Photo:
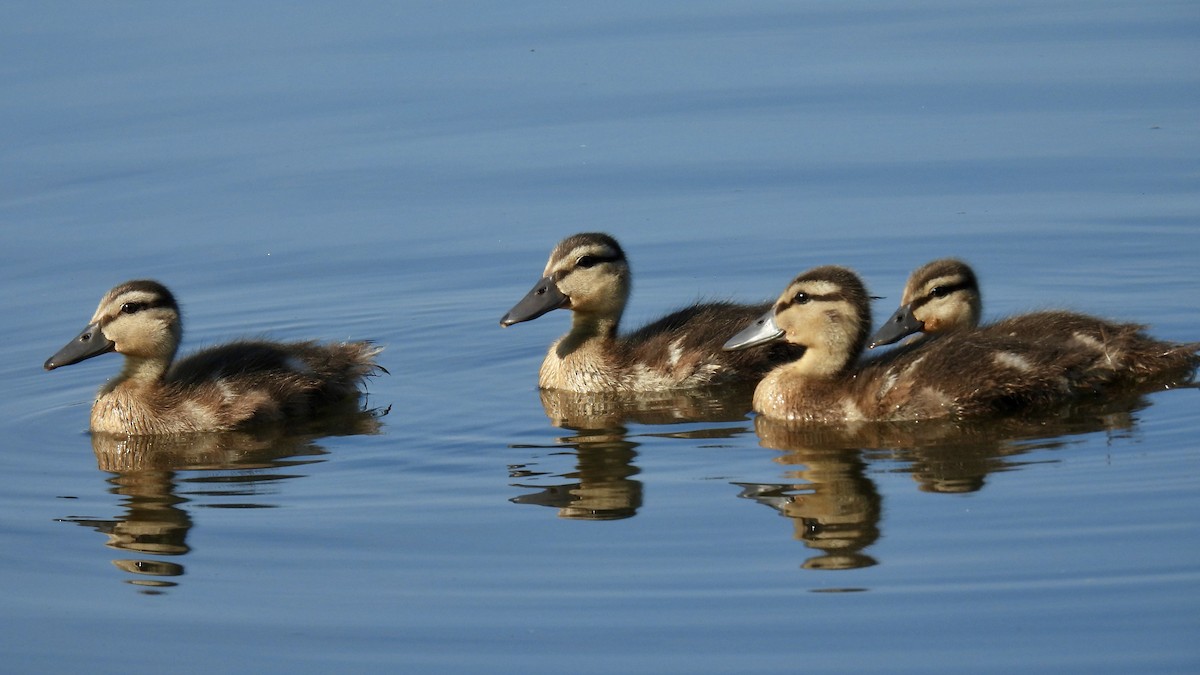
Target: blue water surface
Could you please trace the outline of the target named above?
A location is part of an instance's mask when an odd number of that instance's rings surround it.
[[[911,269],[934,257],[961,255],[980,271],[988,317],[1054,306],[1146,323],[1163,339],[1200,340],[1200,40],[1195,2],[929,2],[404,3],[8,3],[0,7],[0,310],[6,335],[0,452],[0,649],[11,672],[787,672],[1194,672],[1200,668],[1200,393],[1188,388],[1117,400],[1069,420],[875,438],[779,437],[745,409],[680,399],[650,414],[564,414],[534,386],[544,348],[567,327],[565,311],[502,331],[498,319],[539,277],[551,246],[574,231],[611,231],[628,251],[636,280],[625,324],[631,328],[696,299],[768,300],[806,267],[833,262],[858,269],[889,314]],[[240,336],[377,340],[390,374],[370,381],[368,405],[391,409],[372,433],[212,440],[183,448],[112,448],[86,433],[93,391],[120,366],[109,356],[46,374],[40,364],[82,328],[109,286],[142,276],[168,283],[186,311],[185,351]]]

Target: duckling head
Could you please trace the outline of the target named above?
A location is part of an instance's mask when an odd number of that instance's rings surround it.
[[[631,290],[630,271],[623,251],[615,239],[604,233],[581,233],[569,237],[560,242],[551,253],[542,277],[526,295],[502,317],[500,324],[505,327],[518,323],[535,319],[555,309],[571,309],[577,316],[587,316],[617,321],[622,313]]]
[[[779,339],[805,347],[805,353],[797,363],[807,375],[830,376],[845,370],[860,354],[865,344],[871,323],[869,296],[859,277],[849,269],[835,266],[825,266],[812,269],[798,276],[779,297],[770,310],[752,324],[729,340],[723,347],[727,350],[743,349]]]
[[[891,344],[917,332],[936,333],[976,327],[981,317],[981,299],[977,279],[971,267],[960,260],[947,258],[936,260],[921,267],[912,273],[906,285],[900,306],[871,338],[869,347]]]
[[[69,365],[110,352],[120,353],[131,359],[161,364],[162,370],[173,359],[182,335],[182,322],[178,306],[171,292],[159,282],[148,280],[134,280],[116,286],[104,296],[87,327],[76,337],[46,361],[43,367],[47,370]]]

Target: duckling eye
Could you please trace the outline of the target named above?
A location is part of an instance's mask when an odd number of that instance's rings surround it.
[[[600,262],[600,259],[595,256],[587,255],[579,257],[575,266],[583,268],[591,268]]]
[[[950,288],[941,286],[931,288],[930,295],[936,298],[941,298],[945,297],[950,294],[951,290]]]
[[[810,296],[802,291],[797,293],[794,297],[792,301],[793,304],[806,304],[810,301]]]
[[[139,302],[129,302],[123,304],[120,309],[120,312],[126,314],[133,314],[145,308],[145,303]]]

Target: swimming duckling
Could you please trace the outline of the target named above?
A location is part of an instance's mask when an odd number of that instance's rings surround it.
[[[765,315],[728,341],[725,349],[740,349],[781,339],[807,348],[802,358],[772,370],[755,389],[753,409],[769,418],[805,422],[833,422],[967,417],[1057,406],[1083,395],[1099,392],[1114,384],[1115,372],[1099,353],[1050,344],[1039,344],[1006,335],[976,331],[958,331],[860,363],[856,362],[866,343],[871,324],[869,297],[860,279],[849,269],[830,266],[816,268],[798,276]]]
[[[1121,378],[1136,382],[1195,368],[1198,363],[1195,344],[1181,344],[1158,340],[1146,335],[1144,325],[1114,322],[1088,315],[1064,311],[1040,311],[1010,317],[982,327],[985,332],[1016,337],[1038,344],[1077,348],[1102,354]],[[913,271],[905,287],[900,306],[870,340],[870,348],[893,343],[915,333],[936,334],[978,328],[981,314],[981,296],[976,275],[970,266],[960,260],[947,258],[933,261]]]
[[[373,361],[382,349],[366,342],[341,343],[241,341],[208,348],[172,363],[183,333],[179,307],[170,291],[155,280],[133,280],[114,287],[102,299],[87,328],[43,364],[48,371],[112,351],[126,356],[121,374],[101,387],[91,411],[91,431],[137,435],[219,431],[312,416],[331,406],[357,398],[364,378],[385,370]]]
[[[613,237],[599,233],[582,233],[565,238],[551,252],[542,280],[501,319],[501,327],[532,320],[556,309],[570,309],[573,315],[571,330],[551,345],[539,371],[539,387],[580,392],[640,392],[690,388],[733,381],[756,380],[775,365],[797,358],[801,351],[788,345],[774,345],[739,353],[724,353],[720,347],[727,336],[764,311],[770,304],[745,305],[723,302],[697,304],[675,312],[620,338],[617,330],[630,293],[630,269],[623,250]]]

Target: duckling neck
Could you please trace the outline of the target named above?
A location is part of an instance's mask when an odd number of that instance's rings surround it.
[[[101,388],[93,405],[90,425],[92,432],[129,434],[162,433],[191,430],[172,428],[163,424],[161,392],[156,390],[162,385],[169,362],[161,360],[127,356],[122,371]]]
[[[603,343],[615,341],[618,331],[619,317],[615,317],[575,312],[573,317],[571,330],[558,342],[555,348],[558,358],[565,358],[582,348],[590,343]]]
[[[619,372],[613,360],[617,330],[617,321],[591,315],[578,315],[574,318],[571,331],[554,343],[548,352],[539,371],[539,386],[545,389],[559,389],[582,392],[611,390],[618,386]]]
[[[752,405],[756,411],[770,418],[790,420],[815,420],[829,417],[829,409],[832,405],[830,398],[838,388],[836,385],[846,373],[851,358],[829,353],[819,348],[808,348],[800,359],[781,366],[768,373],[755,389]]]
[[[840,350],[836,351],[823,347],[808,347],[801,358],[780,368],[779,370],[786,370],[790,376],[798,378],[824,379],[837,377],[846,371],[851,361],[851,356]]]
[[[150,358],[130,356],[126,356],[124,365],[119,375],[108,382],[101,392],[102,395],[109,393],[118,388],[138,388],[161,382],[165,376],[171,362],[158,358]]]
[[[811,420],[824,417],[828,394],[835,380],[834,376],[818,374],[818,369],[806,367],[802,360],[781,366],[770,372],[756,387],[753,398],[753,409],[769,418],[788,420]]]

